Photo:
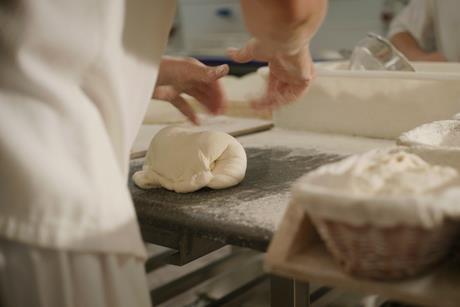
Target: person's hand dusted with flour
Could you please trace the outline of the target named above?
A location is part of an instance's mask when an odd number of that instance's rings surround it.
[[[207,66],[193,58],[186,58],[163,56],[161,63],[157,83],[153,94],[153,98],[170,102],[192,122],[198,125],[198,119],[193,109],[180,94],[187,94],[193,97],[203,105],[207,110],[213,114],[220,114],[225,110],[226,102],[222,89],[218,81],[220,78],[228,74],[229,70],[228,65],[222,65],[215,67]]]
[[[271,109],[292,102],[304,93],[314,76],[314,69],[309,48],[310,41],[322,23],[327,9],[327,0],[297,1],[257,0],[246,0],[241,2],[244,14],[246,26],[253,37],[243,48],[229,50],[230,56],[237,62],[245,62],[256,60],[268,62],[270,72],[267,91],[264,95],[253,102],[253,107]]]
[[[315,74],[309,47],[310,41],[323,21],[327,8],[327,0],[284,1],[272,0],[242,0],[241,4],[247,28],[253,36],[242,49],[231,49],[227,52],[234,61],[243,63],[255,60],[268,62],[270,70],[267,89],[264,95],[252,101],[252,106],[257,109],[273,109],[292,102],[304,93]],[[217,80],[228,73],[228,68],[224,65],[216,67],[207,66],[192,58],[181,58],[165,57],[161,64],[157,86],[153,98],[169,101],[193,122],[197,124],[197,118],[192,109],[179,94],[184,93],[191,95],[199,101],[213,114],[217,114],[225,109],[226,101]]]
[[[198,99],[213,113],[219,113],[226,104],[217,80],[228,72],[227,66],[209,68],[194,61],[183,62],[165,58],[170,63],[164,70],[161,62],[175,10],[175,0],[62,0],[58,1],[22,0],[0,2],[0,290],[0,305],[8,307],[35,306],[59,307],[72,306],[143,307],[151,304],[144,268],[146,250],[140,234],[135,211],[126,183],[130,151],[151,96],[169,100],[193,120],[193,115],[179,95],[186,92]],[[244,49],[230,52],[235,60],[243,62],[251,59],[268,61],[271,71],[269,87],[265,95],[255,105],[269,109],[292,101],[304,91],[314,75],[307,45],[319,25],[326,8],[326,0],[240,0],[247,25],[254,38]]]

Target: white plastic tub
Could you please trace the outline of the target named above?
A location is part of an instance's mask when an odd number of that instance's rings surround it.
[[[396,138],[402,133],[424,123],[449,118],[460,111],[460,64],[455,63],[412,63],[418,72],[356,71],[347,71],[347,63],[342,62],[316,64],[317,77],[311,85],[307,93],[297,102],[278,110],[274,113],[275,126],[291,129],[343,134],[392,139]],[[269,71],[265,68],[260,70],[261,75],[266,76]]]

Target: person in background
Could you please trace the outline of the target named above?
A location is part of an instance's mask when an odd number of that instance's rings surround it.
[[[162,58],[175,10],[175,1],[167,0],[19,0],[0,2],[0,305],[8,307],[35,306],[59,307],[74,306],[138,306],[151,306],[144,268],[146,253],[127,185],[130,150],[152,95],[170,101],[195,122],[194,115],[179,94],[186,93],[193,95],[215,114],[225,109],[225,99],[217,81],[228,72],[228,66],[210,67],[191,59]],[[264,96],[253,102],[256,108],[274,108],[293,101],[306,90],[314,74],[309,48],[309,43],[326,13],[326,0],[240,0],[247,27],[253,37],[243,49],[228,51],[236,61],[264,60],[270,65],[269,86]]]
[[[391,23],[388,35],[390,40],[409,60],[416,61],[448,61],[455,62],[460,61],[460,37],[457,32],[460,28],[460,3],[456,0],[412,0],[409,4]]]

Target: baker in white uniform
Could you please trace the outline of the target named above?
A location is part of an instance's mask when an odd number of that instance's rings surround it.
[[[460,37],[458,34],[460,27],[460,4],[458,0],[412,0],[409,4],[391,23],[388,36],[395,46],[405,54],[410,60],[419,61],[460,61]]]
[[[228,72],[228,67],[209,68],[195,61],[165,58],[159,68],[175,9],[175,2],[170,0],[20,0],[22,1],[0,1],[0,306],[151,306],[143,265],[146,254],[140,235],[132,202],[126,185],[130,149],[151,96],[169,100],[193,120],[194,115],[179,94],[193,92],[194,88],[207,89],[210,95],[194,95],[214,113],[220,112],[226,102],[216,80]],[[254,59],[268,61],[272,69],[269,88],[264,97],[254,103],[257,107],[270,108],[292,101],[306,89],[313,73],[308,44],[323,18],[326,8],[326,0],[243,0],[242,5],[248,29],[254,37],[244,49],[231,51],[231,57],[242,62]]]

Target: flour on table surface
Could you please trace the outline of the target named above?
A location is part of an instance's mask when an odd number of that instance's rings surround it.
[[[289,201],[289,191],[285,191],[278,194],[273,194],[247,202],[229,204],[225,208],[225,212],[220,208],[211,208],[207,207],[207,214],[211,215],[216,219],[220,220],[223,222],[233,222],[238,221],[239,224],[250,227],[257,227],[266,230],[270,232],[274,232],[279,224],[286,209]],[[190,206],[190,209],[196,212],[200,212],[205,208],[201,205]]]
[[[248,159],[248,168],[244,180],[238,185],[229,189],[219,190],[204,189],[196,192],[184,195],[160,189],[142,191],[131,186],[131,190],[138,214],[145,220],[156,219],[169,222],[174,220],[178,223],[186,223],[191,227],[201,227],[211,231],[223,233],[258,233],[268,240],[278,226],[289,203],[291,187],[294,181],[306,173],[324,164],[337,161],[346,156],[352,154],[365,152],[372,149],[394,147],[396,142],[387,140],[286,130],[276,128],[269,131],[239,137],[238,141],[245,147]],[[142,160],[132,161],[132,171],[139,169]]]
[[[273,234],[282,218],[290,199],[290,193],[293,182],[308,172],[324,164],[337,161],[350,154],[361,152],[376,148],[394,146],[394,142],[370,139],[324,135],[320,134],[273,129],[273,130],[237,138],[246,149],[248,160],[248,168],[244,180],[238,185],[229,189],[217,190],[203,189],[196,192],[184,195],[160,189],[151,190],[146,192],[131,188],[137,211],[142,216],[147,215],[146,219],[175,220],[195,228],[203,228],[210,232],[223,233],[231,232],[240,234],[244,233],[259,234],[267,239]],[[139,168],[141,160],[132,161],[132,172]]]
[[[241,137],[238,139],[242,145],[246,147],[269,148],[275,146],[289,148],[293,155],[296,151],[308,149],[326,153],[345,154],[345,155],[365,152],[373,149],[380,148],[395,147],[395,141],[389,140],[350,136],[329,134],[301,131],[296,131],[276,128],[268,131]]]
[[[184,218],[188,223],[200,225],[211,225],[210,227],[230,229],[234,227],[255,231],[268,237],[276,228],[289,202],[291,185],[298,178],[309,171],[326,163],[339,160],[343,156],[332,154],[326,154],[310,149],[292,149],[276,146],[271,148],[246,148],[248,159],[248,167],[245,179],[238,185],[229,189],[219,190],[204,189],[188,194],[182,194],[170,192],[163,189],[156,189],[147,191],[132,190],[135,202],[140,200],[147,205],[138,208],[138,212],[155,210],[157,216],[171,216]],[[140,165],[141,160],[137,160],[135,164]]]

